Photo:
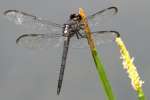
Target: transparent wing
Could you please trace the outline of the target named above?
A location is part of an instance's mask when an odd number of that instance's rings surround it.
[[[88,47],[88,43],[86,38],[82,38],[78,39],[77,38],[75,35],[73,38],[72,36],[70,43],[71,41],[70,46],[71,48],[78,49],[87,48]]]
[[[34,49],[41,48],[39,49],[46,47],[46,48],[49,47],[59,47],[63,40],[63,37],[53,38],[53,37],[46,34],[25,34],[21,35],[21,36],[17,38],[16,43],[17,44],[22,47],[28,48],[30,49]]]
[[[96,45],[98,46],[102,44],[105,44],[114,42],[115,38],[120,36],[119,32],[115,31],[95,31],[97,32],[92,32],[93,34]],[[74,36],[71,42],[73,43],[71,43],[71,47],[76,48],[87,48],[88,47],[88,43],[86,37],[79,39],[78,39],[75,37]]]
[[[91,32],[93,33],[96,44],[98,46],[102,44],[110,43],[114,42],[114,41],[116,37],[120,37],[120,36],[119,32],[115,31],[99,31],[95,32]]]
[[[16,10],[8,10],[4,12],[4,14],[9,20],[14,22],[18,25],[22,25],[27,27],[36,29],[36,31],[41,31],[38,33],[48,33],[55,34],[56,32],[58,33],[62,33],[59,31],[61,31],[63,26],[59,24],[54,23],[48,20],[42,19],[30,14]]]
[[[11,21],[15,22],[15,24],[20,25],[22,25],[31,29],[30,30],[34,29],[33,30],[35,31],[34,34],[24,34],[19,37],[16,41],[16,43],[20,46],[22,46],[28,48],[40,48],[49,46],[53,44],[53,46],[57,46],[60,41],[62,34],[62,28],[63,26],[59,24],[54,23],[48,20],[42,19],[30,14],[16,10],[8,10],[4,12],[4,15]],[[56,42],[57,40],[57,44]]]
[[[106,19],[108,19],[112,17],[113,15],[117,14],[118,10],[116,7],[111,7],[107,8],[103,10],[97,12],[89,16],[87,16],[87,17],[90,27],[100,26],[102,23],[101,23],[104,19],[106,22]]]

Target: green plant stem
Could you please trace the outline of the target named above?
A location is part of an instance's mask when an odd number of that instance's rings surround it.
[[[139,88],[137,92],[138,98],[138,100],[146,100],[145,97],[144,93],[142,89],[143,88]]]
[[[107,78],[107,76],[104,69],[103,65],[98,55],[98,53],[95,47],[92,51],[91,49],[92,54],[96,67],[97,70],[99,75],[100,80],[102,84],[103,88],[104,89],[107,96],[108,100],[116,100],[114,95],[112,91],[112,89],[109,82]]]
[[[84,28],[85,26],[84,30],[87,36],[87,40],[92,54],[97,70],[99,75],[100,81],[101,79],[102,86],[106,94],[108,100],[115,100],[115,97],[112,91],[112,89],[106,75],[103,65],[101,62],[100,57],[99,59],[98,53],[96,49],[95,43],[92,32],[90,30],[86,16],[86,15],[83,9],[81,8],[79,8],[79,13],[82,18],[82,22],[84,23]]]

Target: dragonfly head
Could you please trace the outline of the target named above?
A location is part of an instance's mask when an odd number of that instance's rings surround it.
[[[77,21],[81,21],[81,17],[80,14],[74,14],[76,13],[70,15],[70,20]]]

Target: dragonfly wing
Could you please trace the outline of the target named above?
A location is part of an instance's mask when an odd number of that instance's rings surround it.
[[[11,21],[15,22],[15,24],[20,25],[22,25],[26,27],[31,28],[31,30],[34,29],[34,32],[31,33],[41,33],[39,34],[24,34],[19,37],[16,41],[17,44],[24,47],[31,48],[39,48],[51,45],[52,44],[56,46],[58,46],[58,44],[59,42],[60,44],[60,40],[62,36],[62,28],[63,26],[59,24],[57,24],[47,20],[39,18],[31,14],[26,13],[21,11],[15,10],[8,10],[4,12],[4,15]],[[56,41],[58,42],[57,44]]]
[[[17,38],[16,43],[17,44],[22,47],[29,48],[29,49],[33,49],[47,47],[53,47],[51,46],[56,47],[58,47],[63,39],[61,38],[63,37],[53,38],[50,36],[46,34],[25,34],[21,35],[21,36]]]
[[[108,8],[107,8],[103,10],[97,12],[89,16],[87,16],[88,21],[90,26],[92,27],[99,26],[103,20],[107,21],[105,20],[111,17],[116,14],[117,14],[118,10],[116,7],[110,7]]]
[[[114,42],[114,41],[116,37],[120,37],[120,36],[119,32],[115,31],[98,31],[96,32],[92,32],[94,36],[95,41],[97,46],[103,44],[107,43],[111,43]]]
[[[119,32],[115,31],[95,31],[97,32],[92,32],[94,37],[94,40],[97,46],[104,44],[110,43],[114,42],[114,41],[116,37],[120,37],[120,36]],[[77,39],[77,37],[72,37],[71,41],[71,45],[69,45],[73,48],[77,48],[75,49],[82,48],[80,49],[84,48],[87,48],[88,46],[88,42],[86,36],[82,37],[84,38]]]
[[[21,11],[15,10],[6,10],[4,13],[4,14],[9,20],[14,22],[18,25],[22,25],[30,28],[36,29],[36,31],[40,31],[40,33],[45,33],[43,34],[48,33],[53,33],[57,31],[57,33],[60,33],[60,29],[62,32],[62,29],[63,25],[58,24],[51,22],[51,21],[39,18],[31,14],[26,13]]]
[[[75,35],[73,38],[72,36],[70,43],[71,41],[70,46],[71,48],[78,49],[87,48],[88,46],[87,39],[86,38],[82,38],[78,39],[77,38]]]

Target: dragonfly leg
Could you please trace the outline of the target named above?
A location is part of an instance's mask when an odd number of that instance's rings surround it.
[[[79,39],[79,35],[77,31],[75,34],[76,34],[77,39]]]
[[[82,38],[85,36],[83,35],[82,35],[79,31],[78,33],[81,37]]]
[[[82,38],[86,38],[86,35],[84,34],[82,34],[79,32],[76,33],[80,36],[80,40]]]

